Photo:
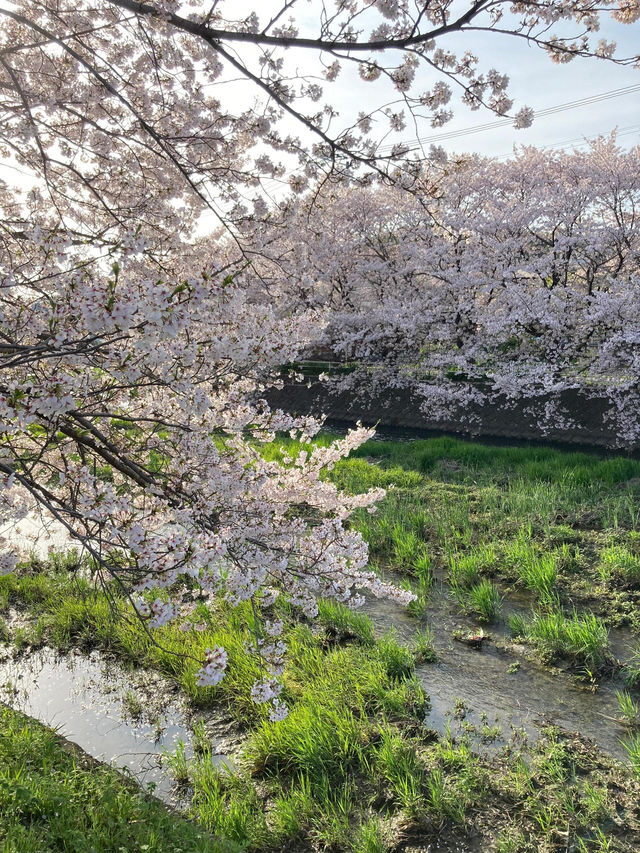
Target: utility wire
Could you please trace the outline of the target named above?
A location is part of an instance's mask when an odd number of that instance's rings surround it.
[[[589,139],[581,136],[555,142],[546,145],[536,146],[545,149],[550,149],[559,150],[584,146],[589,143]],[[262,182],[262,186],[268,192],[284,189],[288,184],[286,178],[280,179],[268,179]],[[616,137],[620,137],[635,133],[640,134],[640,124],[638,125],[632,125],[617,129],[616,133]],[[499,155],[486,155],[490,158],[500,160],[506,160],[513,156],[513,150]],[[614,131],[611,128],[606,134]]]
[[[399,145],[409,151],[418,150],[425,144],[454,139],[464,136],[495,129],[513,124],[513,118],[506,118],[479,125],[445,132],[425,137],[420,137],[404,142],[385,145],[378,149],[379,153],[384,153]],[[547,116],[619,97],[640,91],[640,84],[629,86],[590,96],[539,110],[534,112],[534,118]]]
[[[640,83],[582,98],[539,110],[534,112],[534,117],[538,118],[612,99],[640,91]],[[407,153],[416,150],[421,150],[423,144],[449,140],[481,132],[507,126],[513,123],[513,118],[508,118],[470,127],[426,137],[417,138],[404,143],[398,143],[404,147],[414,145],[407,148]],[[263,188],[268,192],[283,188],[287,183],[286,179],[267,179],[263,184]],[[583,145],[587,143],[583,136],[540,147],[549,148],[561,148],[574,142]],[[636,131],[636,126],[624,128],[617,133],[619,137]],[[379,147],[378,152],[382,154],[396,146],[390,144]],[[508,154],[501,155],[496,159],[505,159],[512,155]]]

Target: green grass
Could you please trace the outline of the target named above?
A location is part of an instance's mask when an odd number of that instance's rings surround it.
[[[575,666],[583,668],[590,674],[596,674],[607,664],[612,661],[608,643],[608,634],[605,624],[592,613],[566,615],[559,610],[548,613],[537,613],[524,628],[524,636],[536,645],[546,659],[553,660],[560,658],[566,658]]]
[[[637,733],[622,741],[622,744],[628,754],[631,766],[636,776],[640,779],[640,733]]]
[[[603,458],[598,454],[571,452],[536,446],[515,447],[493,446],[445,437],[430,440],[426,442],[417,442],[412,455],[419,457],[419,467],[424,471],[432,471],[442,465],[443,459],[460,463],[468,468],[480,471],[505,472],[533,481],[554,482],[564,480],[581,485],[589,485],[595,481],[610,486],[640,476],[640,461],[623,457]]]
[[[434,644],[433,630],[427,625],[415,632],[413,646],[415,658],[417,663],[434,662],[438,659]]]
[[[465,612],[474,615],[482,622],[493,623],[498,619],[502,606],[502,596],[494,584],[489,579],[483,579],[466,589],[461,586],[453,586],[452,591],[455,598]]]
[[[612,545],[603,549],[600,553],[600,561],[598,567],[601,576],[604,581],[617,580],[635,586],[640,585],[640,555],[632,553],[627,547],[619,545]]]
[[[558,559],[555,553],[544,553],[536,543],[532,541],[532,530],[530,526],[520,530],[516,538],[504,545],[504,558],[506,562],[526,588],[534,593],[540,603],[550,603],[554,601],[558,572],[557,565]]]
[[[640,704],[635,701],[628,691],[618,691],[616,694],[621,715],[624,722],[628,727],[633,728],[640,726]]]
[[[170,625],[154,633],[159,645],[151,644],[135,621],[127,621],[125,603],[115,595],[115,621],[105,596],[86,579],[71,578],[72,559],[45,567],[32,566],[0,580],[0,611],[10,605],[30,610],[36,620],[10,642],[105,649],[124,662],[155,668],[179,684],[192,707],[224,706],[247,738],[236,774],[220,769],[203,736],[193,760],[178,749],[170,762],[198,823],[207,831],[246,851],[296,850],[374,853],[396,849],[401,838],[431,841],[476,835],[487,851],[554,851],[558,843],[575,850],[640,849],[637,804],[640,786],[619,767],[583,743],[576,746],[551,729],[537,746],[513,744],[490,760],[475,753],[467,736],[435,738],[428,730],[428,699],[415,676],[415,665],[435,661],[433,633],[427,626],[434,588],[451,587],[462,610],[488,622],[503,620],[502,604],[517,594],[521,609],[536,608],[530,616],[510,615],[511,631],[550,662],[563,662],[583,675],[605,677],[613,666],[606,635],[610,625],[627,625],[640,633],[640,590],[633,571],[640,549],[637,487],[627,482],[640,475],[640,461],[530,447],[495,447],[443,438],[412,442],[369,442],[326,476],[351,493],[382,485],[389,490],[375,515],[358,511],[352,522],[368,542],[373,564],[402,578],[419,596],[411,607],[417,629],[409,649],[391,633],[378,637],[370,618],[331,602],[322,602],[314,629],[282,603],[274,615],[284,619],[289,652],[283,697],[291,710],[288,718],[274,726],[248,696],[258,669],[246,648],[254,630],[250,605],[232,608],[220,602],[212,614],[199,607],[193,619],[206,624],[204,632],[183,633]],[[194,678],[206,647],[221,644],[229,651],[229,673],[216,688],[198,688]],[[622,669],[631,704],[637,703],[640,665],[633,656]],[[285,460],[302,446],[284,438],[262,448],[268,458]],[[621,825],[635,847],[627,848]]]
[[[572,609],[591,611],[611,626],[628,625],[640,635],[640,513],[638,509],[640,461],[606,454],[566,452],[542,447],[500,447],[448,438],[404,442],[370,441],[337,466],[330,479],[351,492],[393,484],[374,516],[358,512],[353,523],[368,542],[374,564],[406,575],[418,597],[411,609],[416,617],[428,616],[432,585],[444,582],[452,587],[463,611],[499,621],[498,601],[515,587],[541,609],[553,611]],[[490,588],[485,581],[491,581],[496,589],[490,602]],[[475,589],[472,602],[469,591]]]
[[[480,575],[479,562],[475,554],[450,556],[450,564],[449,581],[452,588],[457,589],[468,589],[480,580]]]
[[[539,612],[527,630],[517,631],[521,638],[538,648],[548,660],[565,659],[573,668],[592,674],[606,672],[610,657],[606,637],[607,627],[627,624],[640,634],[640,584],[635,577],[640,563],[636,478],[640,475],[640,461],[597,453],[575,453],[540,447],[502,447],[444,438],[410,442],[370,441],[337,466],[331,479],[351,491],[394,483],[375,515],[359,513],[354,522],[369,544],[375,563],[406,575],[418,599],[409,610],[419,618],[428,617],[433,584],[448,583],[462,611],[488,622],[501,621],[501,606],[513,587],[528,597]],[[629,680],[635,678],[632,660],[623,672]],[[363,461],[367,461],[366,477],[358,479]]]
[[[427,614],[431,601],[432,588],[434,584],[434,578],[431,566],[431,559],[428,556],[416,562],[413,567],[412,580],[403,584],[415,594],[415,599],[410,602],[407,609],[410,614],[417,618],[422,618]]]
[[[464,836],[469,831],[483,838],[488,851],[490,837],[512,838],[509,822],[517,815],[523,853],[540,849],[559,832],[568,832],[576,844],[596,826],[608,838],[616,838],[613,810],[618,810],[632,838],[640,838],[633,810],[640,792],[619,769],[582,744],[576,752],[556,734],[535,745],[490,760],[474,754],[467,736],[435,738],[426,735],[424,722],[429,700],[414,675],[415,659],[432,660],[433,639],[428,629],[418,634],[412,650],[404,647],[391,633],[375,638],[370,621],[337,604],[322,604],[320,629],[299,623],[285,607],[279,614],[286,620],[285,635],[290,651],[284,678],[289,717],[273,725],[255,705],[249,713],[240,710],[251,671],[241,655],[251,629],[250,607],[219,608],[204,636],[207,644],[216,636],[234,651],[228,676],[216,687],[196,690],[190,680],[194,662],[183,653],[196,653],[201,636],[161,628],[157,636],[180,654],[172,655],[146,645],[134,626],[113,619],[101,596],[58,571],[43,578],[39,572],[2,579],[7,600],[19,605],[21,595],[31,599],[41,639],[65,644],[102,645],[120,658],[152,666],[191,688],[191,705],[222,704],[234,714],[247,737],[236,773],[221,769],[202,731],[192,760],[178,747],[170,764],[190,803],[190,814],[204,831],[238,849],[260,853],[285,849],[352,853],[356,851],[388,852],[398,846],[399,832],[427,839]],[[594,798],[609,777],[625,794],[601,803],[602,815],[594,817]],[[103,805],[105,821],[112,804]]]
[[[501,611],[502,603],[502,597],[493,583],[486,579],[472,586],[468,593],[467,606],[480,620],[490,623],[496,621]]]
[[[374,627],[372,621],[366,615],[350,609],[333,601],[325,600],[319,602],[318,621],[322,624],[340,640],[355,639],[365,645],[371,646],[375,643]]]
[[[204,829],[171,813],[158,801],[145,796],[133,782],[124,779],[112,769],[93,762],[61,740],[53,731],[20,714],[0,705],[0,850],[4,853],[55,853],[109,853],[117,851],[146,851],[160,853],[219,853],[236,849],[230,845],[215,842]]]
[[[640,688],[640,646],[638,646],[630,658],[624,665],[622,674],[625,685],[629,688]]]

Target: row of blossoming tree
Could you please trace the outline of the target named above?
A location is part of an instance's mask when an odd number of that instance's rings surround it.
[[[265,461],[258,446],[281,429],[308,440],[320,425],[272,411],[258,400],[282,362],[296,359],[314,339],[319,314],[313,305],[288,313],[256,297],[245,268],[262,248],[248,242],[241,220],[269,216],[268,181],[285,178],[293,188],[367,172],[409,184],[420,174],[417,162],[402,164],[402,145],[383,150],[370,131],[397,132],[409,118],[438,125],[449,120],[454,90],[471,109],[485,107],[526,127],[532,117],[525,105],[513,109],[504,72],[484,67],[473,53],[451,51],[450,36],[479,31],[536,45],[560,62],[579,56],[633,63],[634,57],[615,57],[615,46],[593,36],[604,13],[631,24],[640,14],[636,0],[548,0],[544,2],[363,0],[265,2],[255,9],[239,0],[14,0],[0,5],[0,148],[6,177],[0,185],[0,508],[4,525],[0,570],[11,571],[18,556],[11,525],[35,510],[55,522],[91,556],[107,589],[117,584],[150,628],[174,619],[189,627],[195,590],[202,599],[252,600],[262,636],[256,648],[268,672],[253,688],[256,701],[269,701],[274,718],[286,713],[278,699],[284,648],[269,607],[282,595],[312,618],[321,595],[358,605],[363,591],[407,598],[368,572],[366,545],[346,524],[354,508],[373,504],[381,495],[345,496],[319,476],[370,434],[360,428],[329,448],[310,448],[283,464]],[[343,118],[324,100],[323,87],[353,69],[379,96],[381,106]],[[201,664],[200,683],[216,684],[225,673],[226,651],[215,647]],[[200,228],[204,213],[224,230],[226,243],[220,254]]]
[[[287,204],[269,224],[250,224],[253,248],[261,247],[253,267],[256,289],[281,303],[283,311],[314,308],[324,313],[310,353],[323,351],[335,360],[360,366],[334,384],[363,395],[382,396],[391,387],[408,387],[421,401],[426,415],[434,419],[466,403],[489,404],[494,400],[526,401],[541,428],[570,423],[571,413],[562,408],[568,391],[608,400],[608,417],[621,445],[640,440],[640,148],[622,150],[613,136],[592,141],[585,149],[569,153],[523,148],[506,162],[477,156],[435,157],[425,164],[409,190],[383,181],[373,188],[325,184],[319,192]]]

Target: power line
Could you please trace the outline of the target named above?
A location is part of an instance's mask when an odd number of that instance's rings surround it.
[[[544,150],[561,150],[570,148],[580,147],[589,144],[589,139],[584,135],[540,146],[536,146]],[[638,125],[633,125],[615,129],[616,138],[634,133],[640,133],[640,124]],[[513,156],[513,150],[509,152],[493,157],[494,159],[503,160],[507,159]],[[614,129],[612,129],[605,133],[611,133]]]
[[[2,160],[0,163],[0,170],[5,169],[9,169],[34,180],[36,179],[35,173],[24,170],[19,167],[8,161]]]
[[[542,109],[534,112],[535,118],[551,115],[619,97],[640,91],[640,83],[629,86],[589,96]],[[403,146],[410,146],[413,142],[413,147],[407,147],[407,153],[421,148],[423,144],[455,139],[464,136],[495,129],[513,124],[513,118],[508,118],[457,130],[420,138],[399,144]],[[268,179],[263,182],[263,188],[268,192],[283,188],[287,184],[286,180]],[[577,137],[572,140],[565,140],[559,143],[554,143],[541,147],[550,148],[560,148],[573,142],[586,145],[584,137]],[[618,131],[618,136],[623,136],[633,132],[637,127],[631,126]],[[395,145],[390,144],[379,148],[380,153],[391,150]],[[497,158],[502,159],[511,156],[510,152]]]
[[[408,152],[419,149],[425,144],[449,140],[514,124],[512,118],[506,118],[479,125],[445,132],[426,137],[420,137],[404,142],[382,146],[378,149],[380,153],[391,150],[398,145],[406,147]],[[534,119],[578,108],[640,91],[640,84],[633,85],[590,96],[539,110],[534,112]]]
[[[560,149],[581,146],[588,144],[589,140],[582,136],[559,141],[538,147],[545,149]],[[263,184],[263,189],[269,192],[284,188],[287,184],[286,179],[267,179]],[[617,129],[616,133],[616,137],[626,136],[633,133],[640,133],[640,124]],[[502,160],[507,159],[513,155],[513,151],[498,155],[493,155],[493,159]],[[606,133],[611,133],[614,129],[609,129]]]

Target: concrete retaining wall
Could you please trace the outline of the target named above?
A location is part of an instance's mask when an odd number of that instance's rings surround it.
[[[311,387],[301,384],[288,384],[281,390],[271,390],[266,398],[273,408],[280,408],[293,414],[325,414],[331,420],[343,423],[354,423],[359,420],[365,424],[416,430],[424,432],[450,433],[462,436],[541,441],[597,448],[620,448],[618,437],[604,416],[609,406],[605,398],[590,399],[577,391],[568,391],[561,395],[560,403],[577,426],[570,428],[546,425],[544,429],[526,409],[533,401],[525,399],[515,405],[501,397],[491,406],[472,405],[456,410],[449,418],[432,420],[422,412],[419,399],[413,396],[410,391],[394,389],[385,394],[363,399],[347,392],[331,393],[322,382],[311,380]],[[538,411],[544,408],[544,397],[535,401]],[[623,450],[640,452],[640,444]]]

